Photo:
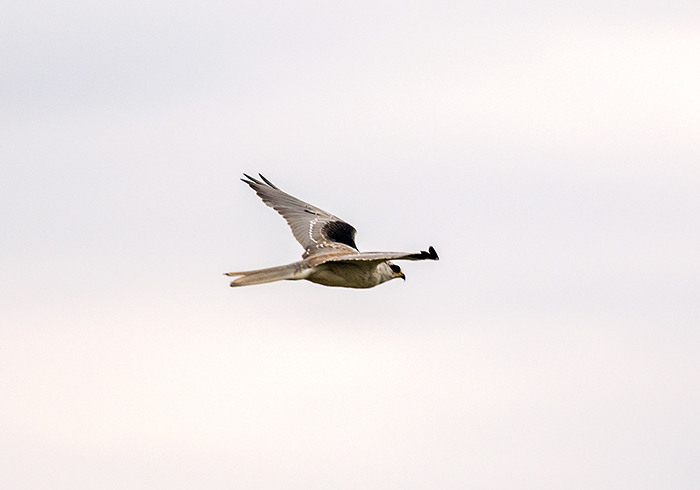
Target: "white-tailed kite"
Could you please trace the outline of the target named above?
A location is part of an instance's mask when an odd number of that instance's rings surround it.
[[[250,186],[264,202],[283,216],[289,225],[296,239],[305,249],[302,260],[286,265],[264,269],[224,273],[237,278],[230,283],[231,287],[259,284],[283,280],[297,280],[304,279],[321,285],[352,288],[370,288],[395,278],[406,278],[398,265],[392,263],[391,260],[438,260],[438,255],[431,245],[427,251],[416,253],[384,252],[359,252],[354,240],[356,229],[345,221],[314,206],[308,204],[282,191],[260,174],[261,181],[244,174],[246,178],[241,180]]]

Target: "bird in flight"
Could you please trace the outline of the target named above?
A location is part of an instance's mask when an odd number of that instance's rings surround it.
[[[326,286],[354,288],[370,288],[395,278],[405,279],[404,272],[391,260],[439,260],[438,255],[431,245],[427,251],[416,253],[386,252],[359,252],[354,240],[356,229],[345,221],[329,213],[285,193],[260,174],[261,181],[244,174],[245,178],[241,180],[250,186],[263,201],[284,217],[290,227],[295,238],[305,249],[301,261],[281,266],[263,269],[238,272],[230,272],[224,274],[237,278],[230,283],[231,287],[268,283],[283,280],[299,280],[303,279]]]

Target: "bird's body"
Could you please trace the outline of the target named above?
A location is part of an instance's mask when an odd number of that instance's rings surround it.
[[[364,262],[360,261],[350,262],[337,262],[329,261],[314,268],[312,273],[306,279],[320,285],[351,288],[370,288],[397,277],[386,262]]]
[[[266,283],[282,280],[299,280],[303,279],[325,286],[366,289],[398,277],[406,279],[399,266],[393,264],[390,260],[439,260],[435,251],[431,246],[428,252],[423,251],[419,253],[378,252],[362,253],[358,251],[354,239],[356,231],[354,227],[339,218],[306,203],[282,191],[261,175],[262,182],[245,174],[246,179],[241,179],[250,186],[266,204],[276,210],[286,219],[296,239],[305,249],[302,260],[291,264],[259,270],[225,273],[238,278],[231,282],[231,287]]]

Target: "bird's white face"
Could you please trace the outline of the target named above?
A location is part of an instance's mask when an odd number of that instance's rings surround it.
[[[391,275],[390,279],[399,278],[405,280],[405,276],[401,269],[398,265],[394,264],[388,261],[383,264],[387,266],[389,270]]]

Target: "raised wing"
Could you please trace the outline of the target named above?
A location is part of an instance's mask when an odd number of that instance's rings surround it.
[[[389,260],[440,260],[434,248],[430,246],[427,252],[423,251],[416,253],[390,252],[359,252],[347,254],[339,253],[331,253],[324,255],[320,255],[308,258],[307,262],[314,267],[323,263],[330,262],[368,261],[381,262]]]
[[[310,254],[328,247],[341,249],[350,252],[357,249],[354,239],[356,232],[354,227],[341,219],[321,209],[300,200],[286,193],[278,188],[262,175],[259,173],[262,182],[244,173],[245,179],[240,179],[250,186],[262,200],[266,204],[274,209],[284,217],[290,227],[295,238],[305,249]]]

